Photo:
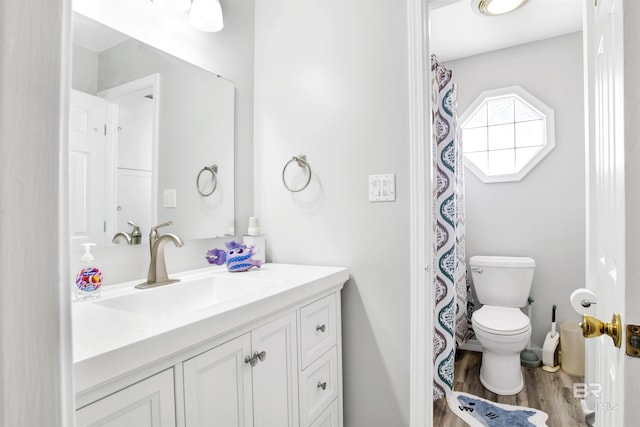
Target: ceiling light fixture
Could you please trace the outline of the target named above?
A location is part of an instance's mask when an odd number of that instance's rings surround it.
[[[192,26],[198,30],[205,32],[216,32],[222,30],[224,26],[222,10],[220,0],[192,0],[165,0],[150,0],[155,4],[161,8],[176,12],[184,12],[190,9],[189,21]]]
[[[189,20],[192,26],[200,31],[209,32],[216,32],[221,30],[224,26],[221,5],[219,0],[193,0]]]
[[[526,4],[528,0],[471,0],[472,8],[474,12],[487,16],[495,16],[509,13],[521,7]]]

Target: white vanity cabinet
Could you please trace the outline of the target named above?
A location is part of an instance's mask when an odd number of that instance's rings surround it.
[[[149,378],[143,380],[103,398],[76,411],[76,426],[125,426],[148,427],[167,427],[176,425],[173,369],[168,369]]]
[[[291,427],[298,426],[296,323],[295,313],[290,313],[254,330],[197,356],[183,363],[185,420],[187,426],[235,427],[265,427],[272,426]]]
[[[240,300],[187,312],[157,318],[145,312],[131,314],[105,308],[117,304],[106,298],[78,307],[73,317],[79,326],[74,331],[87,342],[74,348],[82,357],[75,364],[76,401],[78,406],[76,426],[277,427],[342,427],[342,377],[340,292],[348,277],[347,270],[339,268],[265,264],[261,270],[252,275],[231,277],[249,277],[253,280],[264,280],[266,286],[244,303]],[[109,351],[95,351],[95,346],[108,344]],[[125,345],[115,346],[114,339],[122,339]],[[122,305],[128,310],[138,309],[129,305]],[[140,339],[132,340],[133,334],[140,334]],[[82,326],[97,324],[99,329]],[[145,301],[154,295],[147,292]]]

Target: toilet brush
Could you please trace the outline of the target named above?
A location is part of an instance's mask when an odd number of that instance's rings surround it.
[[[527,347],[520,353],[521,363],[524,367],[535,368],[541,365],[541,361],[537,354],[532,350],[531,345],[531,334],[528,340]],[[534,301],[532,297],[528,297],[528,316],[531,322],[532,317],[531,310],[532,310],[531,305]]]
[[[557,372],[560,368],[558,351],[559,353],[559,345],[560,335],[556,330],[556,305],[554,304],[552,308],[552,318],[551,331],[547,333],[543,347],[542,353],[543,369],[548,372]]]

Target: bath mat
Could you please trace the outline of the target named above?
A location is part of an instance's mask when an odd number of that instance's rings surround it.
[[[540,427],[547,426],[546,421],[549,417],[545,412],[531,408],[497,403],[469,394],[461,392],[452,392],[447,399],[448,405],[451,411],[464,421],[471,427]]]

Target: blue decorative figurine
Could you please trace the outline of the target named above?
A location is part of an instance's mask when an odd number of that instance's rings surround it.
[[[227,252],[219,249],[213,249],[208,251],[206,256],[208,263],[213,264],[222,265],[226,260],[227,269],[231,272],[235,272],[246,271],[253,267],[258,267],[259,269],[263,261],[251,259],[255,253],[254,246],[248,247],[235,241],[229,241],[224,244],[227,248]]]

